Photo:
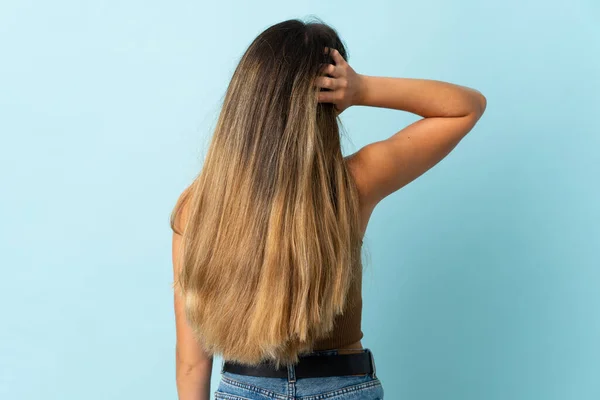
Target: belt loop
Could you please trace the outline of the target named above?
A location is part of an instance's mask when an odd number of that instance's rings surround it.
[[[374,357],[372,352],[371,349],[368,349],[368,353],[369,352],[372,369],[372,377],[373,379],[377,379],[376,373],[376,369],[375,364]]]
[[[296,374],[295,367],[293,364],[289,364],[287,365],[288,377],[288,382],[291,383],[295,383],[296,381]]]
[[[222,358],[221,367],[221,374],[223,374],[225,366],[225,360],[226,359]]]

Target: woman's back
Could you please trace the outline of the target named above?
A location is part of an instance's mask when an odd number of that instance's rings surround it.
[[[303,24],[294,19],[269,28],[252,43],[234,73],[203,169],[190,191],[180,199],[172,215],[174,275],[178,284],[175,297],[177,335],[178,379],[188,381],[191,366],[205,374],[216,352],[224,356],[223,372],[240,376],[222,375],[225,383],[253,388],[243,396],[250,399],[254,392],[267,393],[265,387],[274,384],[284,392],[268,392],[277,398],[295,398],[296,378],[336,375],[369,375],[352,387],[357,390],[378,386],[371,351],[360,351],[351,357],[312,358],[314,350],[332,350],[331,357],[346,349],[362,349],[362,265],[360,259],[362,240],[374,208],[381,200],[423,174],[446,156],[475,125],[487,105],[484,97],[475,90],[439,81],[359,75],[347,64],[342,42],[333,30],[322,24]],[[408,111],[424,117],[386,139],[368,144],[352,155],[342,158],[337,116],[352,104]],[[285,386],[279,380],[281,362],[288,364]],[[243,375],[260,376],[259,385],[249,384]],[[323,386],[315,384],[316,395],[333,382],[322,380]],[[349,391],[341,380],[339,394]],[[263,365],[260,359],[276,363]],[[178,231],[174,226],[185,220]]]
[[[363,237],[374,208],[382,199],[413,181],[435,165],[447,155],[473,127],[485,110],[486,104],[485,98],[477,92],[467,88],[461,88],[471,96],[472,107],[465,109],[464,115],[452,115],[421,120],[399,131],[388,139],[372,143],[344,158],[358,190],[360,207],[360,226]],[[348,103],[354,105],[366,105],[411,110],[416,113],[429,114],[428,107],[435,106],[435,101],[427,96],[427,88],[434,94],[436,90],[452,89],[452,85],[442,82],[395,78],[363,76],[356,74],[343,58],[334,50],[334,58],[339,68],[336,76],[343,80],[337,86],[345,88],[351,86],[364,88],[359,96],[348,91],[353,98]],[[316,343],[315,349],[340,348],[362,348],[360,340],[364,335],[361,330],[362,300],[362,275],[355,284],[350,296],[351,301],[346,313],[337,317],[335,330],[324,339]],[[422,97],[421,102],[412,103],[404,101],[401,96],[403,90],[417,92]],[[339,103],[346,105],[343,94]],[[329,82],[328,89],[336,86],[333,82]],[[353,336],[357,341],[350,340]]]

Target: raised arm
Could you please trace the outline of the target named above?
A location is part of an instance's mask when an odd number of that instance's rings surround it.
[[[346,158],[362,191],[362,198],[372,208],[382,199],[417,178],[444,158],[476,124],[486,108],[486,99],[482,94],[473,89],[441,81],[393,77],[382,77],[357,74],[340,55],[338,51],[332,50],[332,56],[336,64],[324,67],[323,71],[327,76],[317,78],[317,86],[331,89],[319,92],[319,101],[335,103],[339,112],[352,105],[358,105],[388,108],[406,111],[422,116],[423,118],[397,132],[387,139],[371,143]]]
[[[351,159],[360,169],[359,175],[362,180],[366,199],[373,207],[386,196],[398,190],[424,173],[435,165],[451,152],[467,133],[471,131],[486,109],[486,98],[474,89],[439,81],[401,78],[362,76],[364,88],[356,104],[402,110],[422,116],[424,118],[402,129],[387,139],[371,143],[358,151]]]

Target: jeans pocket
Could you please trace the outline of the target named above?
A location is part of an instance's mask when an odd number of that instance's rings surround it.
[[[321,378],[313,381],[308,379],[298,381],[298,390],[301,394],[298,396],[303,400],[321,400],[325,399],[330,400],[381,400],[383,397],[383,390],[382,385],[378,378],[374,378],[369,374],[364,376],[345,376]]]
[[[230,400],[269,400],[274,399],[283,400],[287,399],[286,392],[287,386],[287,379],[257,377],[251,376],[239,375],[226,372],[222,374],[216,394],[215,395],[222,396],[219,398]]]
[[[218,390],[214,392],[214,396],[215,400],[254,400],[249,398],[223,392],[222,392]]]

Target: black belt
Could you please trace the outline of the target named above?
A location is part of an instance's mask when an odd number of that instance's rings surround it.
[[[296,379],[300,378],[371,374],[375,377],[375,368],[374,359],[372,353],[369,349],[366,349],[359,353],[335,354],[311,354],[299,356],[299,362],[293,365]],[[255,365],[248,365],[240,364],[230,361],[225,361],[222,366],[222,372],[229,372],[237,374],[254,376],[288,378],[288,367],[284,366],[279,369],[275,369],[274,363],[270,361],[266,361]]]

